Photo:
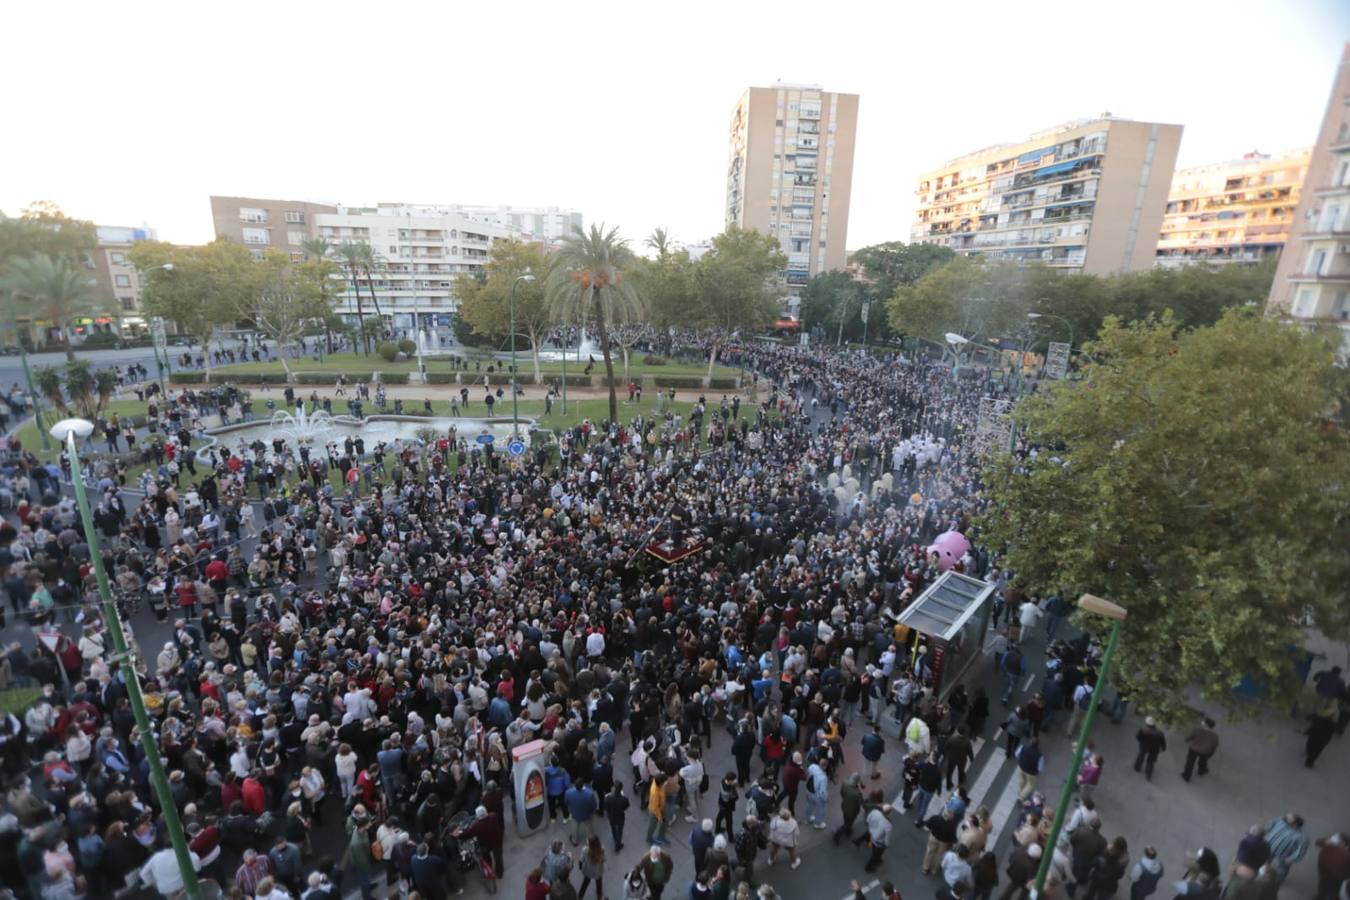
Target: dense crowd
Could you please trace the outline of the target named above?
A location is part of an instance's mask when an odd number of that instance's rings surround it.
[[[876,788],[886,744],[875,724],[886,713],[904,724],[903,805],[931,835],[923,864],[953,897],[989,896],[999,879],[986,808],[969,808],[964,769],[992,711],[983,690],[936,699],[925,659],[893,616],[940,574],[927,545],[949,529],[969,534],[983,500],[971,438],[984,385],[892,360],[750,346],[731,351],[757,384],[753,401],[701,398],[689,415],[638,413],[625,422],[582,422],[516,465],[451,433],[427,444],[292,446],[281,440],[196,451],[201,431],[179,420],[169,441],[187,479],[152,471],[134,494],[106,474],[92,480],[104,563],[127,610],[148,602],[171,637],[133,653],[195,864],[235,897],[324,899],[357,889],[368,899],[380,879],[431,900],[464,890],[466,872],[525,865],[527,900],[571,900],[607,879],[631,900],[660,899],[672,876],[668,831],[681,817],[694,824],[692,900],[772,895],[756,868],[784,856],[799,864],[798,797],[808,826],[867,845],[869,872],[881,863],[897,813]],[[43,695],[0,727],[7,788],[0,825],[1,880],[17,895],[46,900],[106,896],[138,884],[170,897],[183,887],[126,695],[124,661],[112,657],[75,508],[43,465],[20,455],[2,477],[16,513],[0,530],[0,570],[12,610],[39,633],[36,651],[13,645],[0,663],[0,677],[42,686]],[[1005,898],[1024,888],[1045,841],[1045,804],[1035,789],[1038,732],[1092,680],[1099,649],[1084,637],[1055,645],[1052,698],[1012,710],[1003,729],[1028,781]],[[505,849],[513,748],[537,738],[546,741],[548,816],[569,821],[575,853],[558,840],[536,867]],[[1055,868],[1054,884],[1085,884],[1088,898],[1109,896],[1130,862],[1122,841]],[[996,584],[1007,621],[1028,628],[1049,602],[1021,597],[978,541],[957,565]],[[605,872],[606,855],[619,852],[632,806],[645,817],[649,850],[630,872]],[[714,741],[730,741],[735,772],[711,772],[702,762]],[[335,492],[327,479],[292,476],[339,466],[351,490]],[[177,395],[167,413],[201,409],[198,395]],[[1015,632],[997,665],[1017,665]]]

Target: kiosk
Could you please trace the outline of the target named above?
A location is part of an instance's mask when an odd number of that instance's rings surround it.
[[[994,587],[985,581],[953,571],[947,571],[940,576],[895,619],[911,631],[904,658],[911,672],[918,671],[927,679],[931,678],[932,689],[942,699],[960,679],[966,668],[980,656],[989,622]]]
[[[546,805],[545,762],[543,753],[547,742],[540,740],[535,740],[519,745],[512,749],[515,816],[518,833],[522,836],[526,836],[549,825]]]

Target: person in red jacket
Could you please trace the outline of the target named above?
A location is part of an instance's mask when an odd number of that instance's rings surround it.
[[[221,558],[215,558],[205,567],[205,576],[212,589],[219,594],[223,594],[227,586],[229,574],[228,565]]]
[[[261,815],[267,808],[266,790],[263,784],[261,772],[255,768],[243,782],[241,799],[245,811],[252,815]]]
[[[189,579],[180,579],[175,587],[179,607],[183,610],[184,615],[189,618],[196,618],[197,591],[194,582]]]

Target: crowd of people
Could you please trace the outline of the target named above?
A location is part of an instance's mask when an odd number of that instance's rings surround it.
[[[965,772],[996,711],[983,690],[934,693],[928,660],[895,617],[941,570],[925,548],[943,531],[969,533],[983,503],[972,435],[984,386],[921,365],[810,351],[745,347],[734,352],[760,387],[755,406],[699,399],[693,415],[635,413],[627,422],[585,422],[562,432],[557,453],[529,453],[513,466],[489,449],[469,453],[452,432],[430,446],[342,444],[322,452],[277,440],[198,453],[199,429],[165,424],[187,480],[152,471],[135,492],[105,474],[91,485],[103,559],[132,624],[168,637],[118,658],[98,610],[90,554],[72,502],[42,464],[21,455],[3,476],[15,513],[0,529],[0,575],[13,612],[36,632],[34,648],[12,644],[0,662],[0,676],[43,690],[25,711],[0,722],[0,753],[7,784],[0,824],[2,884],[28,900],[66,900],[147,888],[171,898],[184,886],[126,692],[127,666],[136,666],[195,867],[234,897],[326,899],[357,890],[368,900],[381,882],[429,900],[463,892],[468,875],[524,867],[527,900],[616,897],[659,900],[672,882],[671,829],[691,824],[692,900],[775,896],[760,876],[780,859],[797,868],[806,827],[866,848],[865,869],[879,868],[902,814],[929,833],[921,867],[944,897],[1019,896],[1046,848],[1048,815],[1036,781],[1045,761],[1038,746],[1060,710],[1074,719],[1101,650],[1087,637],[1056,639],[1040,693],[1008,709],[1000,727],[1023,780],[1014,851],[1004,866],[994,858],[991,814],[969,798]],[[1132,862],[1123,838],[1105,842],[1092,794],[1103,760],[1088,746],[1081,805],[1051,868],[1050,896],[1111,897],[1120,881],[1157,887],[1163,868],[1149,849]],[[545,741],[547,815],[567,828],[537,863],[506,847],[514,747]],[[997,585],[1005,644],[996,653],[1000,672],[1021,674],[1019,634],[1067,614],[1052,598],[1025,597],[979,541],[956,565]],[[1275,822],[1253,883],[1301,858]],[[320,478],[286,481],[285,470],[344,462],[360,476],[346,493]],[[1188,895],[1219,897],[1219,878],[1200,861]],[[638,864],[615,871],[613,862],[635,834],[648,845]],[[704,761],[715,742],[729,742],[733,771],[712,771]],[[903,753],[877,727],[889,714],[903,727]],[[879,787],[890,776],[904,788],[897,810]],[[182,394],[167,411],[200,410],[198,395]],[[156,613],[148,623],[133,613],[140,601]]]

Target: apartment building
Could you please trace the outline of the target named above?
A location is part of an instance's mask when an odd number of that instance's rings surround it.
[[[1252,262],[1278,255],[1286,242],[1312,150],[1306,148],[1273,155],[1254,152],[1237,159],[1175,171],[1156,250],[1156,264],[1171,267],[1200,262],[1212,265],[1233,262]]]
[[[118,331],[124,334],[135,333],[147,325],[141,314],[141,286],[139,274],[128,258],[129,251],[137,242],[157,239],[154,229],[139,227],[96,226],[96,247],[85,263],[93,274],[96,305],[100,312],[91,324],[110,325],[115,323]]]
[[[776,84],[772,87],[750,87],[739,100],[731,118],[725,213],[725,223],[777,236],[789,263],[781,275],[791,297],[797,295],[812,275],[844,267],[859,95],[824,91],[819,85]]]
[[[917,212],[911,235],[912,242],[945,245],[964,255],[1043,264],[1068,271],[1101,274],[1147,268],[1153,263],[1183,126],[1118,119],[1108,115],[1053,127],[1018,143],[997,145],[962,156],[920,176],[917,189]]]
[[[372,284],[382,313],[395,328],[411,328],[413,314],[417,312],[419,324],[447,325],[456,305],[452,284],[457,273],[475,274],[484,271],[493,240],[521,237],[519,232],[503,226],[482,222],[450,207],[381,204],[375,207],[342,207],[313,216],[318,235],[337,245],[345,240],[370,243],[379,262]],[[338,307],[339,314],[355,316],[357,308],[355,296],[349,286]],[[365,315],[374,315],[368,295],[362,298]]]
[[[1350,356],[1350,42],[1345,47],[1320,128],[1311,154],[1285,252],[1281,256],[1266,309],[1304,324],[1335,324],[1343,330],[1346,352]]]
[[[210,200],[215,237],[228,239],[248,247],[258,259],[268,249],[285,252],[298,261],[303,257],[301,246],[304,240],[316,236],[315,216],[322,213],[335,213],[339,208],[335,205],[305,201],[256,198],[211,196]]]
[[[519,233],[523,236],[553,246],[585,225],[581,211],[556,207],[481,206],[454,204],[444,208],[451,212],[459,213],[474,221],[483,222]]]

